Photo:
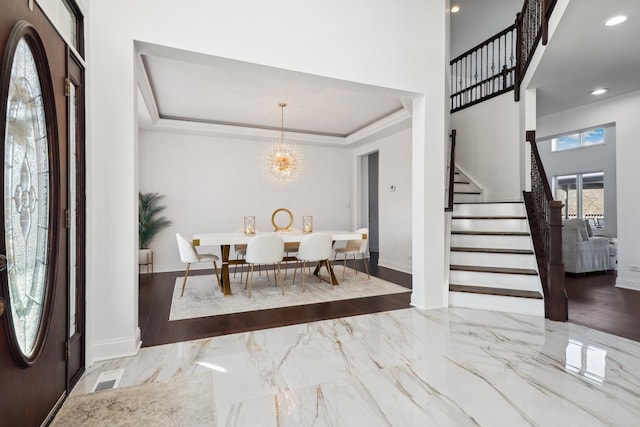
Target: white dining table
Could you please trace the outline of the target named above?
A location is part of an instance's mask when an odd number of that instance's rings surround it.
[[[246,235],[241,232],[206,232],[204,233],[197,233],[192,236],[192,242],[195,247],[218,246],[220,247],[222,257],[221,276],[221,283],[225,296],[231,295],[229,268],[230,265],[242,264],[246,263],[244,259],[237,259],[233,260],[229,259],[231,245],[247,244],[254,235]],[[315,233],[326,233],[331,235],[333,241],[352,240],[367,239],[366,235],[350,231],[332,230],[319,230]],[[258,232],[257,235],[266,234],[276,234],[281,236],[285,243],[300,242],[307,233],[299,231],[279,231],[275,232]],[[338,283],[330,263],[329,264],[329,274],[333,284],[337,285]],[[320,266],[324,263],[319,263],[313,273],[319,277]],[[295,257],[285,257],[285,260],[294,261]]]

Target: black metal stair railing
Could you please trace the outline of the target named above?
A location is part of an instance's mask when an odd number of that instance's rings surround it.
[[[515,101],[519,100],[521,84],[539,41],[546,45],[549,19],[557,0],[525,0],[521,11],[517,14],[514,24],[450,61],[450,109],[452,113],[514,89]]]

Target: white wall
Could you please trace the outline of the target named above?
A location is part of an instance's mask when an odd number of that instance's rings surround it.
[[[444,213],[441,204],[431,205],[428,200],[441,200],[444,189],[444,146],[446,139],[447,59],[446,44],[449,0],[407,0],[391,2],[382,0],[326,1],[320,2],[241,0],[230,2],[155,0],[114,0],[108,2],[91,0],[87,22],[87,211],[87,363],[102,359],[135,354],[139,345],[137,310],[137,179],[138,173],[134,41],[138,40],[190,51],[418,94],[413,104],[412,163],[413,259],[414,290],[411,303],[423,307],[442,306],[445,300]]]
[[[353,150],[354,159],[353,164],[357,165],[361,164],[361,157],[378,150],[379,160],[379,189],[378,193],[379,207],[378,217],[379,223],[379,265],[385,267],[411,273],[412,269],[411,258],[412,254],[411,193],[412,179],[411,156],[411,130],[409,129],[357,148]],[[361,212],[367,212],[367,206],[360,207]],[[390,191],[391,184],[395,186],[395,191]],[[359,217],[367,216],[365,213]],[[440,198],[437,203],[442,203]]]
[[[520,200],[522,196],[520,188],[520,127],[519,104],[515,102],[513,92],[504,94],[470,107],[451,114],[450,127],[457,130],[456,145],[456,164],[463,170],[465,174],[484,189],[483,198],[488,201],[503,201]]]
[[[618,269],[617,286],[640,290],[640,273],[629,271],[629,265],[640,265],[640,246],[637,241],[640,234],[640,222],[638,218],[640,211],[640,199],[637,188],[640,153],[640,144],[638,144],[638,117],[640,117],[640,91],[547,116],[539,117],[537,133],[541,135],[552,135],[561,133],[568,129],[582,129],[605,123],[615,123],[616,129],[617,234],[618,238]]]
[[[577,149],[552,152],[552,145],[551,138],[557,135],[537,135],[539,153],[551,188],[553,189],[553,176],[604,171],[604,198],[605,229],[593,229],[594,234],[609,237],[617,237],[616,177],[616,159],[615,126],[606,127],[605,136],[605,144],[582,147]],[[581,129],[566,129],[565,133],[571,133],[583,130]]]
[[[244,215],[255,215],[257,230],[272,231],[271,216],[275,209],[288,208],[294,216],[294,227],[302,230],[302,215],[313,215],[315,229],[351,229],[352,166],[350,149],[296,145],[305,157],[305,167],[298,181],[283,187],[269,181],[262,169],[264,151],[268,144],[264,142],[165,132],[141,131],[139,135],[139,188],[141,192],[159,192],[164,195],[165,216],[173,221],[173,225],[161,232],[151,244],[154,254],[154,271],[183,270],[185,266],[180,261],[174,233],[179,232],[188,237],[197,232],[226,232],[242,229]],[[218,254],[219,247],[201,249]]]

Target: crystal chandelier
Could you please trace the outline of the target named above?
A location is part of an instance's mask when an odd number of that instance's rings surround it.
[[[281,185],[285,185],[296,180],[300,174],[304,164],[304,160],[301,152],[292,144],[285,141],[284,136],[284,108],[288,105],[285,103],[278,103],[281,110],[281,137],[279,141],[272,144],[267,148],[265,155],[265,165],[267,175],[275,182]]]

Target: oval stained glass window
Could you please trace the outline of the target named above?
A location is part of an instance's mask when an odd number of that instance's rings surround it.
[[[38,70],[32,49],[23,37],[18,43],[13,57],[8,91],[4,154],[4,199],[5,233],[9,303],[15,336],[20,351],[27,357],[31,357],[34,352],[37,338],[42,324],[47,284],[49,209],[50,190],[49,185],[49,163],[48,142],[43,98]]]

